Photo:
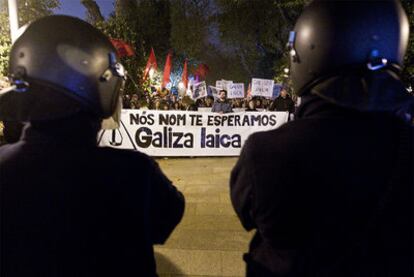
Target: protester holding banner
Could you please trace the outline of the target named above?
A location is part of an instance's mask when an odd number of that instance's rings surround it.
[[[220,90],[219,93],[218,97],[214,103],[212,107],[212,112],[221,113],[221,114],[233,112],[231,102],[230,104],[227,100],[227,91],[225,90]]]
[[[256,108],[256,101],[254,99],[250,99],[248,102],[248,107],[244,110],[247,112],[254,112],[259,111]]]
[[[181,219],[184,211],[184,199],[152,158],[142,153],[97,146],[97,135],[103,118],[119,118],[120,106],[118,102],[125,75],[122,65],[117,60],[115,49],[105,35],[88,23],[74,17],[62,16],[47,16],[31,23],[12,46],[10,54],[9,73],[13,78],[11,87],[0,92],[0,119],[4,120],[29,122],[19,142],[0,147],[1,260],[0,275],[5,277],[42,276],[76,277],[109,276],[157,276],[153,248],[153,244],[163,244]]]
[[[409,37],[409,23],[399,0],[383,1],[315,1],[305,8],[289,38],[290,70],[294,91],[302,100],[295,119],[272,131],[252,134],[245,144],[238,162],[232,172],[230,184],[232,203],[245,229],[256,231],[244,260],[247,264],[247,276],[267,277],[271,276],[376,277],[414,277],[414,238],[413,205],[414,131],[409,121],[413,114],[413,98],[407,92],[399,75]]]
[[[209,95],[208,95],[205,100],[206,107],[212,107],[214,102],[214,97]]]
[[[290,96],[288,94],[286,89],[284,88],[282,88],[280,92],[280,94],[271,104],[269,108],[270,111],[286,111],[290,113],[293,113],[295,108],[295,106],[294,102]]]

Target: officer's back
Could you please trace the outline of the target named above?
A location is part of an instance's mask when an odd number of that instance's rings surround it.
[[[184,198],[164,175],[154,160],[141,153],[97,147],[96,139],[102,120],[116,114],[124,74],[122,66],[117,62],[113,47],[107,38],[94,28],[81,20],[65,16],[49,16],[32,23],[12,47],[10,65],[14,87],[1,93],[0,102],[0,117],[5,120],[28,121],[20,141],[0,148],[1,259],[1,276],[156,276],[153,250],[153,244],[164,243],[181,218],[184,210]]]

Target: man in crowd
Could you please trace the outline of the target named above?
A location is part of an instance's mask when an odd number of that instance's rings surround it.
[[[232,203],[244,227],[248,230],[257,229],[244,258],[247,264],[247,276],[265,276],[382,277],[414,277],[413,260],[413,167],[414,140],[413,129],[409,124],[413,97],[408,94],[399,76],[409,36],[409,23],[401,5],[397,0],[377,1],[333,1],[319,0],[310,4],[299,18],[289,40],[291,60],[291,74],[294,91],[303,98],[294,120],[273,131],[256,133],[250,136],[232,173],[230,182]]]
[[[220,90],[217,98],[212,107],[212,112],[221,113],[221,114],[233,112],[231,103],[227,101],[227,91],[225,90]]]
[[[12,121],[28,121],[20,142],[0,147],[0,174],[1,242],[0,275],[10,277],[38,276],[81,277],[126,276],[156,276],[153,244],[163,244],[181,219],[184,209],[184,198],[161,171],[156,162],[143,153],[98,147],[96,138],[103,119],[115,114],[124,77],[123,67],[117,61],[114,48],[106,36],[89,24],[73,17],[63,16],[48,16],[31,23],[11,48],[9,73],[12,77],[12,88],[1,92],[0,99],[0,119]]]
[[[280,94],[271,104],[269,108],[269,110],[274,111],[286,111],[290,113],[293,113],[294,111],[294,102],[287,92],[286,88],[282,88],[280,92]]]

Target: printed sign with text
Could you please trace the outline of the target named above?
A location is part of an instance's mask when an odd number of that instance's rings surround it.
[[[263,79],[253,78],[252,81],[252,88],[251,95],[254,96],[260,96],[270,98],[274,95],[273,94],[274,80],[267,79]]]

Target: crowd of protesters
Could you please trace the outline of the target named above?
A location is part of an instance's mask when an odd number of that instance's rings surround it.
[[[137,94],[125,94],[123,97],[123,109],[138,109],[161,110],[178,110],[197,111],[201,108],[212,108],[213,113],[215,110],[213,107],[216,102],[220,102],[220,106],[226,106],[226,112],[235,111],[286,111],[293,113],[297,103],[297,99],[289,95],[286,89],[282,89],[280,94],[277,98],[273,99],[255,96],[250,96],[243,98],[227,99],[225,90],[219,91],[219,96],[224,94],[224,97],[214,97],[211,95],[197,99],[193,99],[187,95],[183,97],[169,93],[163,96],[155,94],[151,96],[147,95],[141,97]]]

